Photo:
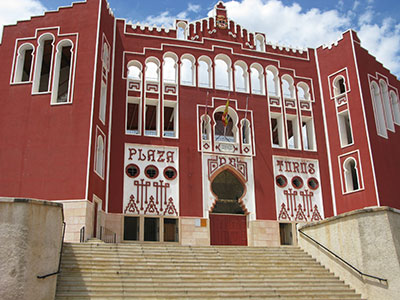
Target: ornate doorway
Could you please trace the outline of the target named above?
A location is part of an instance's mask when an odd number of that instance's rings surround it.
[[[216,199],[210,211],[210,231],[211,245],[247,245],[247,229],[246,214],[247,212],[241,200],[245,193],[245,186],[240,179],[239,175],[235,174],[233,170],[226,168],[217,174],[212,181],[211,186],[212,193],[215,195]]]

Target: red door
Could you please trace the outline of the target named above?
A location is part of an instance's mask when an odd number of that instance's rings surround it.
[[[247,236],[246,215],[214,214],[210,214],[210,231],[211,245],[240,245],[247,246]]]

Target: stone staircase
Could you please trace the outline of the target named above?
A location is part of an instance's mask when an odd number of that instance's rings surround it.
[[[197,247],[170,245],[142,244],[104,244],[86,243],[78,244],[66,243],[64,247],[61,272],[58,276],[56,299],[150,299],[214,299],[218,298],[235,299],[257,298],[262,299],[318,299],[322,300],[333,299],[342,300],[362,298],[298,247],[239,247],[225,246]]]

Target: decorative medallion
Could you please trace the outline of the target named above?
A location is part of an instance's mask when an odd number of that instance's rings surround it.
[[[218,28],[222,29],[226,29],[228,26],[228,22],[225,16],[221,15],[217,15],[216,20],[216,21]]]

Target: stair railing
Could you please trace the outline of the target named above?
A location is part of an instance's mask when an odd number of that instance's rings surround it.
[[[80,243],[86,242],[85,241],[85,226],[83,226],[80,230]]]
[[[298,230],[301,234],[305,236],[309,239],[316,244],[321,247],[335,257],[355,271],[363,278],[363,276],[379,280],[380,283],[384,282],[387,286],[388,283],[388,280],[386,279],[371,275],[365,273],[361,271],[342,258],[338,255],[329,249],[325,246],[320,243],[310,236],[302,231],[302,229],[298,229]]]
[[[51,273],[44,275],[38,275],[37,278],[39,279],[43,279],[48,277],[51,276],[59,274],[61,271],[61,263],[62,257],[63,247],[65,232],[66,223],[64,222],[63,221],[62,234],[61,245],[60,250],[58,266],[58,268],[56,272]]]
[[[106,243],[116,243],[116,233],[103,226],[100,226],[100,240],[104,241]]]

